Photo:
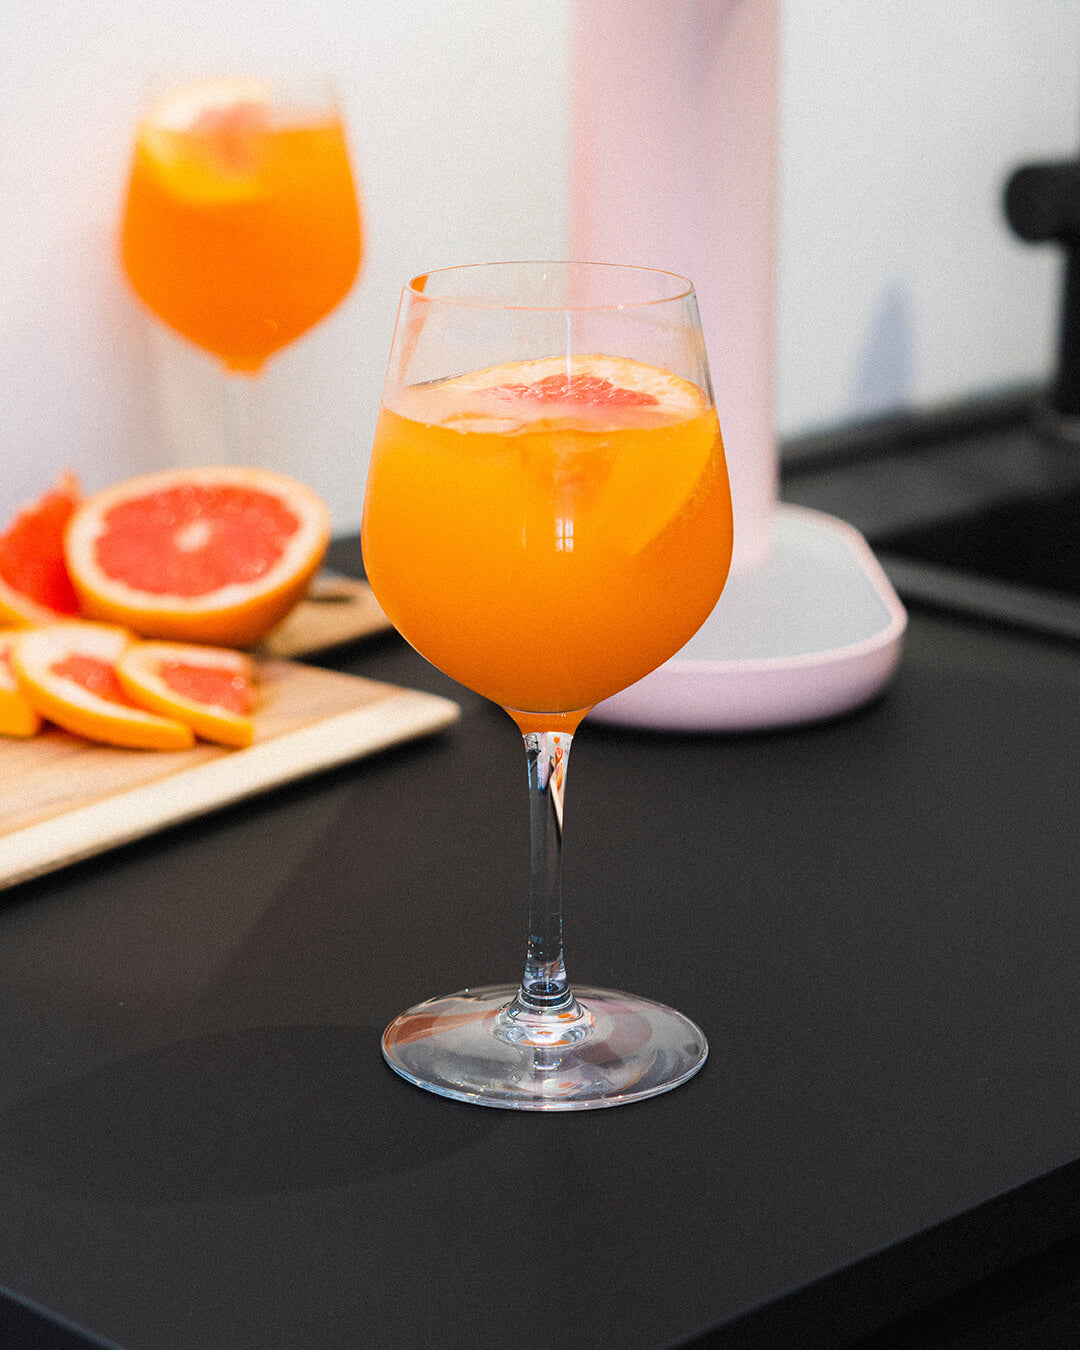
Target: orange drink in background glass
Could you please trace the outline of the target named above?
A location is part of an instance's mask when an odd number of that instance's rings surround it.
[[[181,125],[169,125],[185,112],[177,98],[141,123],[137,137],[123,228],[123,263],[136,294],[168,325],[233,370],[255,373],[272,354],[326,317],[347,294],[358,272],[362,253],[360,218],[341,118],[325,110],[276,110],[269,100],[261,101],[257,81],[245,102],[241,83],[232,104],[217,108],[211,103]]]
[[[151,98],[137,127],[121,227],[120,251],[125,273],[138,298],[169,328],[218,360],[228,376],[258,376],[271,356],[318,324],[347,296],[364,260],[362,222],[342,117],[332,83],[326,78],[273,80],[244,76],[220,76],[187,82]],[[227,382],[227,447],[231,459],[256,460],[251,379]]]
[[[647,269],[575,263],[509,263],[448,269],[419,276],[404,288],[367,481],[361,541],[368,578],[388,617],[417,650],[447,674],[507,709],[524,736],[529,785],[531,844],[528,947],[522,984],[473,987],[417,1005],[391,1022],[382,1040],[390,1067],[418,1086],[467,1102],[531,1110],[567,1110],[619,1104],[667,1091],[698,1071],[708,1050],[702,1031],[676,1011],[626,993],[569,985],[561,944],[561,845],[565,776],[573,733],[592,705],[643,677],[682,648],[713,609],[725,582],[732,552],[732,502],[693,288],[685,279]]]

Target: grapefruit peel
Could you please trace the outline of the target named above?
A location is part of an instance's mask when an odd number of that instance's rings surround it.
[[[38,714],[68,731],[94,741],[128,748],[183,751],[194,746],[194,733],[186,723],[137,707],[125,698],[115,675],[115,664],[134,637],[121,627],[78,621],[73,621],[24,630],[10,640],[10,663],[22,693]]]
[[[200,738],[234,747],[251,746],[254,734],[251,711],[254,700],[255,665],[246,654],[230,649],[187,644],[148,641],[131,643],[115,662],[118,680],[129,697],[146,709],[185,722]]]
[[[270,470],[225,466],[172,471],[133,478],[85,499],[74,511],[65,533],[64,553],[74,587],[86,618],[127,627],[140,637],[239,648],[254,645],[299,602],[323,559],[330,537],[330,516],[318,493],[297,480]],[[199,594],[191,578],[202,568],[211,570],[211,579]],[[244,556],[244,548],[262,547],[262,556]],[[160,580],[170,566],[174,581]],[[152,570],[159,576],[151,585],[146,576]],[[102,563],[103,554],[112,554],[114,561]]]
[[[0,623],[19,627],[50,623],[70,618],[78,613],[78,602],[66,570],[63,549],[64,530],[80,498],[79,482],[73,473],[67,472],[37,500],[22,507],[0,536]]]
[[[9,652],[13,636],[18,630],[0,630],[0,734],[22,738],[32,737],[39,732],[43,724],[43,719],[27,700],[19,686],[10,662]]]

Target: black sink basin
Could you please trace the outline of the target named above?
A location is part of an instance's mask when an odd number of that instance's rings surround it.
[[[809,438],[786,448],[782,474],[783,499],[836,514],[862,530],[904,601],[949,609],[996,623],[1013,624],[1072,641],[1080,641],[1080,447],[1047,441],[1033,429],[1029,398],[973,404],[949,417],[896,419],[837,438]]]
[[[875,536],[874,549],[886,555],[915,560],[967,574],[1080,599],[1080,488],[1073,488],[1046,498],[1001,503],[964,516]]]

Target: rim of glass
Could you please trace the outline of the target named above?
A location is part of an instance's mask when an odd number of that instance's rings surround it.
[[[138,101],[144,120],[152,120],[152,114],[167,108],[174,99],[197,90],[201,86],[235,83],[253,83],[267,86],[272,104],[279,111],[297,110],[342,113],[343,100],[340,83],[334,69],[323,62],[294,68],[279,68],[268,64],[235,62],[218,65],[171,65],[163,63],[145,71],[138,85]]]
[[[598,312],[637,309],[687,299],[695,294],[694,284],[686,277],[671,271],[631,264],[596,262],[580,260],[534,260],[521,259],[457,265],[432,269],[416,274],[405,284],[404,291],[417,299],[479,309],[512,310],[535,312]],[[543,268],[580,268],[588,270],[632,273],[668,278],[677,285],[669,294],[620,302],[567,304],[510,303],[502,300],[466,295],[440,294],[430,295],[419,284],[431,277],[443,277],[447,275],[518,267]]]

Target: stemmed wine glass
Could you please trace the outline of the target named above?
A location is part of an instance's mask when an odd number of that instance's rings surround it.
[[[228,376],[231,460],[254,459],[252,409],[255,380],[271,356],[317,324],[344,299],[358,275],[363,253],[362,221],[339,102],[332,79],[325,75],[272,78],[224,74],[162,85],[151,95],[137,129],[121,227],[121,257],[126,274],[139,299],[171,329],[217,359]]]
[[[519,262],[452,268],[417,276],[403,290],[367,482],[362,539],[366,574],[384,610],[403,636],[437,668],[505,708],[524,734],[532,830],[528,941],[522,983],[472,988],[422,1003],[393,1020],[383,1037],[383,1054],[395,1071],[421,1087],[467,1102],[535,1110],[567,1110],[620,1104],[671,1089],[700,1069],[707,1052],[705,1037],[687,1017],[643,997],[568,984],[562,949],[561,846],[565,776],[573,734],[590,707],[646,675],[683,646],[710,613],[723,589],[731,557],[731,504],[723,449],[693,288],[684,278],[647,269],[600,264]]]

